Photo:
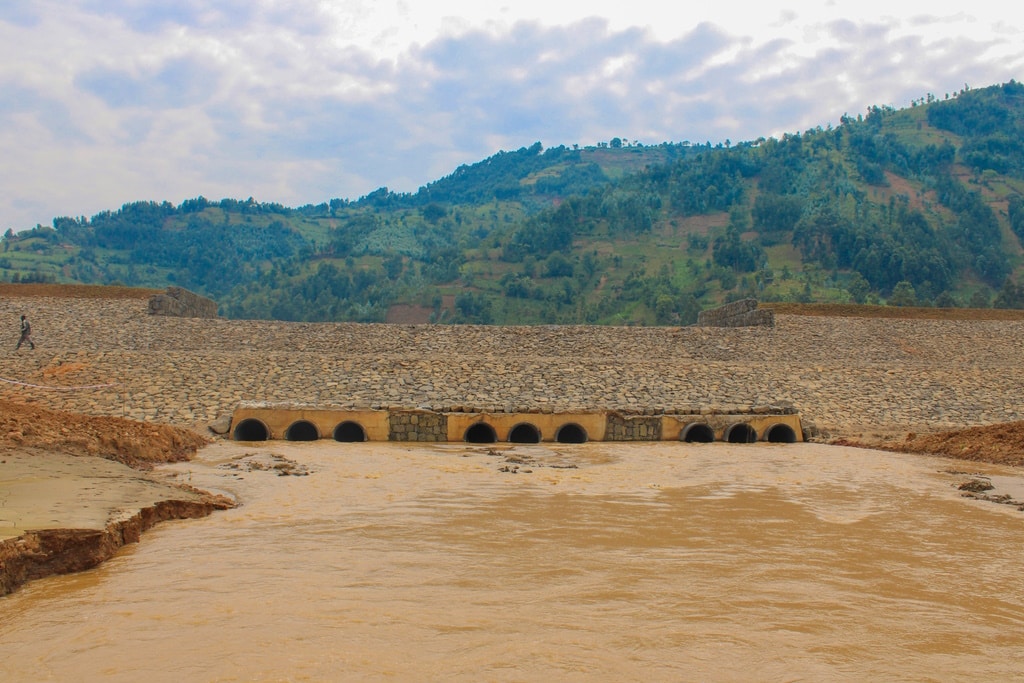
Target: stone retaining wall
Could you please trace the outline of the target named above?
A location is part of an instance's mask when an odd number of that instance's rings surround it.
[[[448,440],[448,433],[447,416],[442,413],[436,413],[429,411],[393,411],[390,415],[390,426],[389,441],[435,442],[444,442]]]
[[[757,308],[758,304],[755,299],[744,299],[724,305],[718,308],[701,311],[698,315],[697,326],[712,327],[738,327],[761,326],[774,327],[774,312],[770,310]]]
[[[244,401],[333,406],[367,410],[416,407],[441,412],[515,413],[602,410],[637,416],[768,412],[796,409],[812,436],[924,431],[1024,419],[1024,321],[954,321],[776,316],[776,327],[597,327],[575,326],[497,327],[476,326],[315,324],[149,316],[145,300],[63,299],[42,297],[0,298],[0,321],[7,320],[7,346],[0,358],[0,396],[93,415],[113,415],[203,428]],[[15,350],[21,313],[32,320],[36,350]]]
[[[199,318],[217,318],[218,305],[212,300],[179,287],[168,287],[165,293],[153,295],[149,300],[149,311],[151,315]]]
[[[620,413],[610,413],[607,417],[607,431],[605,439],[611,441],[657,441],[662,439],[662,421],[660,417],[633,416],[627,416]]]

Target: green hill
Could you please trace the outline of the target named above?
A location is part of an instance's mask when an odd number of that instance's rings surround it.
[[[906,109],[872,107],[863,116],[844,116],[839,126],[730,145],[680,143],[645,146],[615,140],[595,148],[542,148],[540,143],[462,167],[413,193],[394,193],[383,188],[355,201],[339,199],[296,208],[253,201],[192,199],[180,204],[138,202],[88,218],[55,218],[52,225],[5,236],[0,257],[0,280],[160,287],[175,283],[216,299],[224,316],[294,320],[386,320],[503,323],[677,324],[693,322],[699,309],[750,295],[764,301],[1024,308],[1024,287],[1018,285],[1024,227],[1024,85],[1011,83],[963,92],[941,101],[930,96]]]

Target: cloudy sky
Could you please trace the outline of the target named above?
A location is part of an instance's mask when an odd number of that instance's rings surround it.
[[[24,229],[61,215],[86,216],[136,200],[180,201],[197,196],[248,198],[294,206],[340,198],[355,199],[381,186],[412,192],[463,164],[534,143],[591,145],[617,137],[642,143],[742,141],[835,124],[844,113],[857,115],[873,104],[907,107],[915,99],[1024,78],[1024,8],[1005,2],[892,1],[786,3],[717,0],[708,4],[651,0],[564,2],[546,0],[145,0],[0,0],[0,230]]]

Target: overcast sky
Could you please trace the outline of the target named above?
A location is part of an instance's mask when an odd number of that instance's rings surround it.
[[[412,192],[464,164],[540,141],[544,146],[597,144],[615,137],[642,142],[737,142],[835,124],[844,113],[857,115],[873,104],[906,107],[917,98],[1024,79],[1024,9],[1012,3],[920,1],[798,3],[607,1],[364,0],[0,0],[0,231],[50,224],[55,215],[87,216],[137,200],[180,202],[195,196],[248,198],[294,206],[340,198],[355,199],[381,186]]]

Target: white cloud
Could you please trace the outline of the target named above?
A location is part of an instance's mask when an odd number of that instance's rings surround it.
[[[919,6],[821,3],[789,10],[726,0],[696,9],[645,0],[589,3],[583,13],[569,3],[452,1],[434,3],[289,0],[79,0],[0,3],[0,93],[0,229],[25,228],[58,215],[87,215],[137,199],[180,201],[190,197],[249,197],[292,205],[362,195],[381,185],[406,192],[497,151],[533,144],[591,144],[618,136],[645,142],[742,140],[833,123],[844,113],[859,113],[872,104],[906,105],[916,97],[1017,79],[1024,64],[1021,11],[930,2]]]

